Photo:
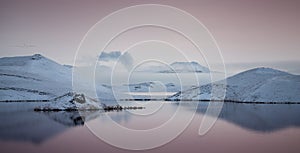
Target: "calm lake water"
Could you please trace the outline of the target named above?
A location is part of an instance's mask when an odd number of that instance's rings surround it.
[[[224,104],[219,118],[209,132],[202,136],[198,135],[198,130],[202,119],[208,104],[203,102],[198,105],[196,113],[190,125],[186,128],[184,132],[170,142],[160,147],[142,152],[201,152],[205,153],[218,152],[247,152],[251,153],[256,152],[270,152],[274,153],[278,152],[300,153],[300,105],[294,105],[280,104],[276,105],[258,104],[242,104],[226,103]],[[26,152],[30,153],[39,152],[47,152],[51,153],[56,152],[89,152],[93,153],[106,152],[131,152],[128,150],[120,149],[110,145],[98,138],[90,132],[78,112],[35,112],[31,109],[37,104],[19,103],[0,103],[0,148],[1,152]],[[147,116],[135,115],[127,111],[115,112],[86,112],[83,114],[87,123],[96,121],[99,126],[110,124],[102,116],[107,115],[117,123],[128,128],[140,130],[152,128],[156,127],[166,122],[175,113],[178,103],[163,103],[163,106],[155,113]],[[190,109],[195,102],[186,102],[185,106],[185,111],[180,113],[189,113]],[[138,111],[152,111],[147,108],[144,110],[135,110]],[[111,134],[118,138],[112,129]],[[130,138],[123,138],[130,142]],[[180,120],[177,125],[181,125]]]

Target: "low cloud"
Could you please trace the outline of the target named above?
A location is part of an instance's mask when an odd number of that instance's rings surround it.
[[[133,60],[132,56],[128,53],[127,52],[123,54],[122,55],[120,58],[120,62],[125,66],[128,71],[131,70],[132,66],[133,68]]]
[[[118,61],[128,70],[129,70],[133,67],[133,63],[134,61],[131,55],[129,54],[131,53],[126,53],[128,52],[122,54],[120,51],[115,51],[111,52],[108,52],[110,53],[104,52],[103,51],[99,57],[99,61],[104,62],[114,62]]]
[[[110,53],[104,52],[102,52],[99,57],[100,62],[101,61],[105,61],[116,60],[123,54],[119,51],[115,51],[111,52],[108,52]]]

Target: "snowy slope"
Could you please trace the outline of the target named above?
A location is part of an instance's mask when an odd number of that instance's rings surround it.
[[[50,79],[53,80],[57,80],[58,81],[68,79],[70,80],[72,78],[69,75],[71,71],[70,67],[58,64],[58,63],[39,54],[34,54],[36,55],[29,56],[9,57],[0,58],[0,64],[1,70],[5,70],[12,71],[20,73],[28,73],[33,74],[38,76],[36,77],[40,77],[49,79],[49,77],[51,77],[51,75],[55,75]]]
[[[99,102],[94,99],[87,97],[83,94],[76,93],[72,92],[70,92],[55,98],[49,103],[47,103],[36,108],[34,109],[38,111],[42,111],[47,110],[45,111],[57,110],[61,111],[68,110],[97,110],[102,109],[100,102]]]
[[[209,69],[208,68],[203,66],[198,63],[193,61],[194,62],[176,62],[172,63],[168,66],[161,66],[155,65],[157,66],[152,65],[148,65],[142,66],[139,68],[138,67],[138,71],[142,72],[146,72],[163,73],[195,73],[208,73],[209,71]]]
[[[53,98],[60,95],[61,93],[65,93],[71,90],[71,74],[72,68],[64,66],[57,63],[39,54],[34,54],[36,55],[30,56],[8,57],[0,58],[0,100],[29,100],[48,99]]]
[[[300,102],[300,76],[291,74],[277,70],[269,68],[256,68],[238,74],[228,78],[225,80],[190,89],[176,94],[170,97],[169,96],[169,100],[178,100],[182,99],[187,100],[220,100],[224,99],[222,92],[226,88],[225,100],[229,101],[252,102]],[[213,96],[211,93],[212,86],[216,86],[217,91]],[[227,84],[225,85],[226,80]]]
[[[59,64],[54,61],[43,56],[39,54],[34,54],[36,55],[28,56],[8,57],[0,58],[0,101],[4,101],[41,100],[50,100],[57,97],[63,95],[61,94],[72,92],[72,66],[68,66]],[[107,85],[98,83],[96,89],[99,100],[104,101],[115,101],[114,93],[118,95],[121,94],[116,92],[127,91],[122,89],[124,88],[115,87],[116,91],[112,92],[112,87]],[[83,88],[89,89],[89,85],[88,81],[84,80],[80,80]],[[101,72],[102,69],[97,69]]]

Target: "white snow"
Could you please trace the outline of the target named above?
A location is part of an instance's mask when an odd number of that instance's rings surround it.
[[[179,93],[180,87],[172,83],[143,82],[126,85],[122,85],[115,87],[102,84],[97,84],[97,95],[100,100],[111,101],[116,100],[114,95],[118,95],[116,98],[129,97],[124,95],[124,92],[179,92],[168,99],[171,100],[225,100],[231,101],[252,102],[300,102],[300,76],[295,75],[269,68],[256,68],[238,74],[221,81],[216,82],[198,87],[194,87]],[[39,54],[30,56],[8,57],[0,58],[0,101],[21,100],[50,100],[55,98],[64,93],[68,93],[72,92],[72,67],[59,64]],[[195,62],[176,62],[171,64],[176,71],[183,72],[209,72],[209,70]],[[168,72],[161,69],[153,69],[157,72]],[[211,93],[213,87],[215,87],[214,93]],[[90,85],[83,83],[83,86]],[[142,97],[140,93],[138,97]]]
[[[71,68],[59,64],[39,54],[34,54],[36,55],[30,56],[8,57],[0,58],[0,100],[33,100],[50,99],[60,95],[61,93],[65,93],[71,91]]]
[[[0,101],[29,100],[49,100],[57,97],[62,94],[67,93],[72,91],[72,66],[68,66],[59,64],[54,61],[43,56],[39,54],[34,55],[30,56],[8,57],[0,58]],[[98,95],[100,97],[103,99],[111,99],[113,98],[111,90],[108,86],[103,85],[99,85],[97,89]],[[84,80],[80,80],[83,86],[87,85]]]
[[[196,62],[175,62],[170,65],[174,70],[176,72],[182,73],[185,72],[194,72],[199,73],[203,72],[204,73],[208,73],[209,71],[209,69],[208,68],[203,66]],[[164,71],[167,72],[171,72],[172,74],[172,71]]]
[[[88,97],[83,94],[76,93],[72,92],[70,92],[55,98],[48,103],[45,104],[36,108],[36,110],[78,110],[97,110],[102,109],[101,103],[96,100]]]
[[[256,68],[238,74],[221,81],[216,82],[202,86],[194,88],[181,92],[169,97],[169,100],[178,100],[182,99],[187,100],[224,100],[223,94],[226,101],[252,102],[300,102],[300,76],[291,74],[281,71],[269,68]],[[212,86],[215,86],[216,91],[212,95]],[[222,93],[225,92],[225,94]]]
[[[169,68],[168,66],[154,65],[145,65],[140,67],[137,71],[144,72],[162,73],[206,73],[210,72],[208,68],[203,66],[196,62],[192,61],[193,62],[174,62],[169,65]]]

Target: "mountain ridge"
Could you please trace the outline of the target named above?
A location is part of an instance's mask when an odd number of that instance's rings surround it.
[[[194,61],[190,61],[192,62],[174,62],[170,64],[167,66],[163,66],[151,65],[141,66],[137,71],[141,72],[145,72],[162,73],[207,73],[211,71],[206,67],[205,67]]]
[[[300,96],[298,96],[300,92],[300,76],[292,74],[278,70],[270,68],[261,67],[252,69],[239,73],[224,80],[219,81],[208,84],[177,93],[174,95],[169,97],[167,100],[178,100],[182,99],[187,100],[214,100],[242,102],[282,102],[300,102]],[[212,89],[216,89],[212,95]]]

